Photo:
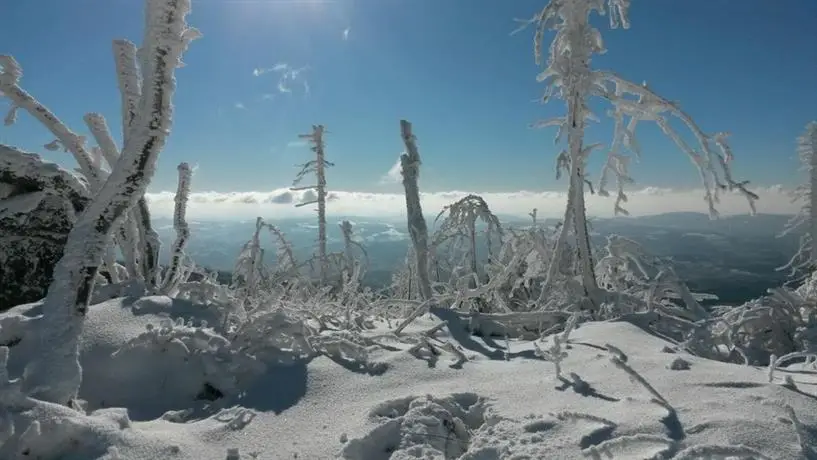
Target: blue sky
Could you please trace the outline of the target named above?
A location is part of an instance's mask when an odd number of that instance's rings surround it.
[[[564,104],[557,100],[543,106],[532,101],[542,93],[532,55],[531,30],[510,37],[515,17],[528,17],[543,6],[543,0],[339,0],[334,2],[194,0],[189,22],[205,35],[193,43],[183,59],[188,66],[178,70],[174,126],[151,191],[175,190],[175,164],[184,160],[198,165],[193,188],[200,191],[241,192],[270,190],[287,186],[310,151],[297,145],[297,136],[316,122],[327,125],[327,156],[338,165],[329,172],[330,189],[352,191],[397,192],[400,185],[380,183],[402,149],[398,122],[402,117],[414,122],[424,163],[421,187],[427,191],[462,190],[505,192],[524,190],[561,190],[567,186],[553,177],[553,132],[528,129],[530,122],[564,113]],[[817,117],[817,61],[815,57],[817,4],[812,0],[688,0],[633,0],[630,30],[609,30],[606,18],[596,18],[609,51],[593,61],[594,67],[612,69],[635,81],[647,80],[653,89],[682,105],[706,131],[731,131],[738,175],[760,185],[792,184],[795,178],[794,142],[808,121]],[[13,54],[24,68],[23,86],[83,135],[82,114],[91,111],[102,112],[114,128],[120,122],[110,42],[119,36],[141,42],[142,1],[129,0],[0,0],[0,54]],[[698,176],[688,161],[655,127],[645,123],[639,131],[645,157],[632,171],[640,186],[694,187]],[[0,128],[0,141],[41,153],[51,136],[24,114],[16,126]],[[285,82],[291,93],[279,92],[280,72],[253,72],[283,63],[302,72]],[[590,129],[588,140],[609,142],[612,127],[606,121]],[[46,154],[49,159],[68,165],[73,164],[68,154]],[[590,162],[597,177],[599,161]]]

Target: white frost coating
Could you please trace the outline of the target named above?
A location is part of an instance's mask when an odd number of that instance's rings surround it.
[[[742,194],[747,200],[752,214],[756,213],[755,202],[759,197],[746,188],[747,181],[738,182],[733,179],[729,165],[733,157],[731,150],[726,141],[728,133],[721,132],[710,135],[704,134],[691,117],[681,110],[678,105],[661,97],[650,90],[646,84],[638,85],[627,81],[611,72],[597,70],[594,74],[596,79],[593,95],[608,99],[615,107],[612,115],[616,121],[614,139],[599,189],[599,194],[607,194],[603,189],[607,174],[611,172],[617,176],[619,193],[616,202],[616,211],[626,213],[620,206],[621,201],[627,202],[627,198],[623,191],[623,185],[632,181],[627,172],[629,162],[629,158],[618,153],[622,146],[629,148],[636,156],[640,156],[639,148],[635,138],[635,126],[640,120],[654,121],[660,128],[690,159],[697,169],[705,190],[705,197],[711,217],[718,217],[717,206],[720,190],[735,191]],[[696,147],[691,146],[671,127],[667,115],[679,120],[689,129],[697,143]],[[624,117],[629,117],[625,128]]]
[[[257,217],[255,228],[252,238],[244,246],[236,261],[232,276],[232,282],[234,287],[241,287],[240,292],[241,300],[239,304],[243,308],[251,309],[251,303],[258,293],[258,285],[260,280],[264,277],[265,267],[263,263],[264,251],[260,244],[260,233],[266,224],[261,217]]]
[[[351,279],[356,267],[361,270],[364,268],[359,266],[355,253],[354,248],[358,248],[363,256],[365,263],[365,267],[368,267],[369,263],[368,253],[363,245],[354,239],[354,226],[349,220],[344,220],[339,224],[344,240],[344,265],[343,269],[345,273],[344,277],[342,281],[346,283]]]
[[[24,382],[32,395],[44,400],[64,404],[75,398],[82,378],[78,355],[78,340],[82,330],[99,263],[105,252],[106,244],[111,233],[143,194],[155,171],[156,160],[169,132],[172,109],[171,100],[175,87],[174,73],[189,36],[185,18],[190,9],[190,0],[147,0],[146,12],[147,17],[144,38],[145,55],[150,65],[144,68],[144,90],[139,102],[139,109],[121,157],[111,175],[70,233],[65,248],[64,255],[55,267],[53,280],[43,304],[44,326],[41,338],[41,353],[25,367]]]
[[[139,241],[139,228],[135,225],[138,221],[135,213],[131,211],[127,219],[117,231],[118,238],[114,241],[120,246],[129,275],[133,278],[140,279],[142,272],[139,267],[139,260],[137,256],[137,249]],[[99,148],[108,166],[108,171],[112,171],[118,161],[120,154],[111,134],[105,119],[100,113],[89,113],[84,116],[84,120]],[[107,176],[105,172],[100,170],[100,174]]]
[[[801,164],[801,170],[808,173],[808,181],[795,189],[792,194],[792,201],[802,203],[800,210],[786,225],[780,236],[784,236],[797,231],[803,231],[798,249],[787,264],[778,270],[790,270],[790,274],[794,277],[798,275],[806,276],[805,272],[817,264],[817,245],[813,244],[817,235],[817,121],[812,121],[807,125],[803,134],[798,138],[797,151]]]
[[[130,137],[130,128],[137,113],[138,103],[142,93],[142,82],[137,66],[137,48],[133,43],[127,40],[120,39],[113,42],[113,51],[116,69],[117,80],[121,98],[123,143],[127,144]],[[151,226],[149,209],[145,200],[142,196],[137,204],[136,208],[129,213],[128,226],[128,231],[139,236],[134,241],[134,247],[128,249],[139,255],[140,259],[135,261],[131,276],[138,279],[147,281],[150,286],[156,278],[158,267],[159,242],[158,236]],[[194,29],[189,29],[186,33],[189,37]],[[198,35],[196,30],[192,35]]]
[[[468,265],[470,269],[470,283],[472,288],[476,287],[475,282],[479,277],[477,248],[476,241],[477,232],[476,227],[477,220],[481,220],[487,227],[485,231],[489,262],[494,255],[492,247],[492,237],[496,237],[500,245],[502,246],[503,230],[498,218],[494,215],[483,198],[477,195],[470,194],[455,202],[444,207],[435,219],[435,223],[443,214],[448,213],[433,238],[432,245],[435,253],[440,245],[447,241],[453,241],[455,246],[458,239],[467,239],[467,247]]]
[[[95,113],[88,113],[83,118],[85,122],[101,151],[103,157],[108,165],[109,170],[113,170],[119,158],[119,151],[113,139],[105,119],[101,114]]]
[[[22,76],[22,70],[13,56],[0,55],[0,93],[11,100],[13,106],[24,109],[50,130],[60,144],[73,155],[92,187],[98,182],[98,175],[93,165],[92,156],[85,146],[85,139],[71,131],[57,116],[44,106],[31,95],[19,86],[19,81]]]
[[[16,105],[12,105],[12,106],[7,113],[7,114],[4,118],[4,125],[7,126],[13,125],[16,121],[17,117],[17,112],[18,108]]]
[[[563,169],[569,170],[570,178],[567,207],[546,280],[546,286],[552,286],[558,272],[564,244],[571,229],[575,230],[583,288],[593,307],[598,307],[600,299],[587,229],[583,187],[589,183],[585,171],[587,159],[597,145],[583,146],[585,122],[597,119],[588,106],[591,96],[601,97],[612,103],[615,132],[599,186],[599,195],[608,196],[606,186],[610,173],[617,178],[617,191],[614,212],[627,214],[622,205],[627,199],[623,186],[632,181],[628,173],[629,157],[622,154],[624,146],[638,156],[639,150],[634,135],[636,123],[641,120],[655,121],[666,135],[688,156],[698,169],[705,191],[705,196],[711,217],[717,217],[716,206],[719,190],[736,191],[746,196],[753,214],[756,195],[745,188],[747,182],[734,181],[728,164],[732,157],[730,147],[725,143],[726,133],[705,135],[690,118],[674,104],[650,91],[646,86],[630,83],[611,72],[590,70],[592,55],[606,53],[600,32],[589,23],[588,18],[594,12],[605,14],[604,0],[579,0],[567,1],[551,0],[536,16],[524,24],[535,24],[534,51],[537,64],[541,63],[543,38],[546,30],[555,30],[556,34],[550,46],[547,67],[537,76],[537,80],[546,84],[543,103],[555,95],[567,103],[567,116],[536,123],[535,127],[558,126],[557,143],[566,132],[568,148],[557,156],[557,174]],[[611,28],[629,28],[628,12],[630,0],[608,0]],[[698,145],[692,148],[670,127],[667,115],[678,119],[693,133]]]
[[[291,190],[315,189],[317,193],[317,199],[297,204],[296,207],[317,203],[319,238],[318,236],[319,252],[320,282],[326,284],[329,264],[327,256],[326,213],[326,168],[335,165],[325,160],[323,136],[326,128],[322,125],[313,125],[312,133],[299,135],[300,138],[305,139],[312,145],[311,149],[316,155],[316,159],[303,164],[293,183]],[[310,173],[315,173],[317,180],[317,184],[313,186],[296,187],[305,176]]]
[[[67,195],[72,201],[91,196],[88,185],[84,177],[62,168],[54,163],[42,161],[38,155],[27,153],[5,145],[0,144],[0,170],[14,171],[17,176],[36,181],[38,186],[44,189],[56,189],[59,194]]]
[[[591,151],[583,146],[585,122],[591,115],[587,103],[592,83],[590,64],[592,54],[604,52],[599,32],[589,24],[588,17],[593,10],[601,11],[604,5],[599,1],[578,0],[569,2],[551,1],[530,23],[538,24],[534,39],[534,51],[537,64],[541,62],[541,46],[545,29],[555,29],[557,33],[551,44],[547,68],[537,76],[537,81],[546,81],[546,90],[543,101],[547,101],[556,89],[566,103],[568,112],[561,125],[559,133],[567,132],[568,149],[565,155],[560,155],[557,161],[569,167],[569,191],[564,220],[555,246],[545,283],[546,287],[551,287],[556,276],[568,234],[572,228],[575,232],[584,295],[596,309],[600,304],[587,227],[584,194],[586,158]]]
[[[140,78],[136,64],[136,57],[137,51],[136,47],[132,42],[122,39],[113,41],[113,50],[116,69],[117,80],[121,98],[122,122],[123,126],[122,129],[123,135],[127,136],[132,122],[136,115],[138,102],[141,95],[141,83]]]
[[[432,297],[432,293],[429,275],[429,263],[428,232],[420,201],[418,180],[421,161],[411,123],[405,120],[400,120],[401,135],[407,151],[400,156],[401,171],[406,200],[408,227],[414,250],[417,279],[422,300],[429,301]]]
[[[185,219],[186,211],[190,193],[190,183],[192,175],[192,169],[188,163],[184,162],[178,165],[178,186],[175,198],[175,206],[173,223],[177,236],[172,247],[170,264],[166,275],[160,290],[160,292],[166,294],[173,291],[181,280],[182,265],[184,253],[184,249],[190,236],[189,227]]]

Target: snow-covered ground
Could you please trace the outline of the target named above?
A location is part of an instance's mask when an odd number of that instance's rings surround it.
[[[13,417],[16,429],[26,429],[26,417],[38,419],[40,434],[22,437],[28,444],[0,443],[0,458],[135,459],[387,459],[567,459],[593,457],[594,445],[605,458],[726,458],[685,449],[710,445],[745,446],[773,459],[814,458],[816,408],[814,371],[778,370],[771,384],[768,369],[715,362],[689,355],[629,322],[585,323],[571,333],[561,366],[563,378],[556,378],[554,364],[538,357],[531,341],[474,338],[461,349],[468,361],[458,364],[454,353],[435,346],[436,355],[417,345],[438,320],[425,316],[417,320],[398,337],[388,332],[396,326],[379,320],[364,332],[366,353],[341,352],[269,366],[257,374],[234,367],[234,391],[220,398],[203,390],[202,382],[218,377],[198,364],[195,348],[186,341],[188,354],[178,352],[179,340],[154,341],[160,347],[147,347],[150,323],[154,337],[186,328],[197,331],[187,336],[203,340],[214,350],[222,339],[211,329],[168,324],[168,317],[216,321],[195,305],[161,296],[136,299],[115,299],[91,307],[83,335],[81,353],[84,376],[80,397],[87,403],[88,417],[56,405],[38,405]],[[18,307],[0,316],[0,341],[11,344],[8,366],[12,379],[21,372],[36,341],[37,319],[21,320],[21,315],[36,319],[38,304]],[[612,361],[611,356],[623,361],[655,388],[655,396]],[[428,342],[440,346],[449,331],[442,327]],[[550,349],[552,338],[539,342],[540,349]],[[5,415],[0,423],[8,435],[9,420]],[[228,457],[231,448],[239,448],[239,457]],[[796,387],[783,382],[788,375]],[[790,407],[799,421],[793,422]]]

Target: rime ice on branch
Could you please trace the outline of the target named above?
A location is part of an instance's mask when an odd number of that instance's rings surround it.
[[[536,78],[547,86],[542,101],[546,102],[555,95],[567,104],[567,116],[536,122],[535,127],[558,126],[557,143],[567,134],[567,149],[557,156],[557,177],[562,170],[569,171],[570,183],[564,220],[547,275],[546,285],[550,287],[556,278],[564,244],[571,229],[575,231],[579,253],[581,277],[585,294],[594,308],[598,308],[601,298],[595,274],[587,228],[584,189],[587,183],[586,163],[589,156],[598,145],[584,145],[585,122],[598,119],[587,105],[591,97],[601,97],[613,105],[612,116],[615,122],[615,131],[599,187],[599,195],[607,196],[606,184],[610,175],[615,176],[617,183],[616,213],[625,213],[622,203],[628,201],[623,186],[632,181],[628,173],[629,156],[625,155],[625,149],[639,156],[639,148],[634,136],[636,124],[641,120],[655,121],[662,130],[690,159],[696,167],[701,178],[710,215],[717,216],[716,205],[721,191],[735,191],[745,195],[754,214],[754,201],[759,197],[745,188],[747,182],[734,181],[729,166],[732,156],[725,133],[704,134],[690,117],[675,104],[657,95],[646,86],[628,82],[612,72],[591,70],[592,56],[606,51],[599,31],[589,23],[588,19],[592,12],[606,14],[604,0],[551,0],[533,19],[523,22],[525,26],[535,23],[534,50],[536,63],[540,64],[543,56],[542,47],[545,31],[553,29],[556,33],[550,46],[546,68]],[[630,0],[608,0],[610,26],[629,28],[628,12]],[[696,145],[690,146],[669,124],[669,118],[676,118],[692,132]]]
[[[24,383],[31,395],[47,401],[66,404],[76,396],[82,377],[78,357],[78,345],[99,265],[112,232],[143,195],[155,171],[155,163],[170,131],[172,110],[171,100],[175,87],[174,73],[180,62],[181,55],[191,40],[200,36],[196,30],[188,28],[185,19],[190,9],[190,0],[147,0],[146,5],[146,16],[143,46],[141,52],[142,92],[137,103],[137,112],[128,130],[128,135],[120,158],[107,180],[69,235],[63,257],[55,268],[54,279],[43,304],[44,325],[41,339],[42,349],[37,358],[28,364],[24,373]]]
[[[178,186],[175,198],[175,205],[173,223],[177,236],[172,247],[170,264],[159,292],[166,294],[173,292],[180,281],[183,270],[183,264],[184,250],[190,235],[189,228],[185,218],[190,192],[190,183],[192,175],[192,170],[188,163],[184,162],[178,165]]]
[[[417,278],[420,294],[423,300],[429,301],[432,297],[432,293],[429,275],[429,261],[428,234],[427,225],[423,214],[420,200],[418,180],[421,161],[416,144],[416,139],[412,131],[412,124],[405,120],[400,120],[401,135],[407,151],[400,156],[401,170],[406,200],[408,227],[414,249]]]

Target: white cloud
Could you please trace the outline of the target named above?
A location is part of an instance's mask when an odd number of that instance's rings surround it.
[[[402,179],[401,172],[401,167],[400,156],[398,156],[397,160],[394,165],[390,168],[386,174],[382,176],[379,182],[381,185],[397,183],[400,183]]]
[[[240,102],[236,102],[234,105],[235,108],[238,109],[242,110],[246,109],[246,108],[244,104]]]
[[[351,28],[352,27],[348,27],[343,30],[342,35],[344,41],[348,40],[349,35]]]
[[[315,190],[311,189],[307,189],[302,192],[300,197],[298,201],[299,203],[312,202],[317,200],[318,198],[317,193]]]
[[[188,218],[250,219],[256,216],[304,217],[314,215],[313,206],[295,208],[293,204],[302,202],[314,197],[314,190],[292,191],[285,188],[264,192],[192,192],[188,209]],[[701,189],[676,190],[653,187],[629,192],[629,201],[625,207],[634,216],[658,214],[668,212],[707,212]],[[399,193],[384,193],[332,191],[328,197],[331,203],[327,210],[328,214],[383,218],[405,216],[405,197]],[[561,217],[564,211],[565,191],[519,191],[515,192],[493,192],[481,194],[495,213],[523,217],[535,207],[541,217]],[[757,206],[760,213],[779,214],[793,214],[798,207],[791,203],[786,189],[777,186],[754,189],[760,196]],[[430,214],[438,212],[442,207],[468,194],[463,190],[420,194],[424,211]],[[174,202],[174,192],[147,193],[151,207],[157,216],[172,217]],[[746,214],[749,208],[742,196],[730,193],[722,196],[719,209],[723,215]],[[612,217],[613,199],[588,194],[587,201],[588,214],[593,216]]]
[[[269,68],[255,68],[253,71],[253,75],[257,77],[271,72],[279,72],[287,70],[289,68],[288,64],[284,63],[279,63]]]
[[[410,239],[410,235],[404,232],[399,231],[392,225],[388,224],[386,225],[387,229],[385,231],[374,233],[365,238],[366,241],[373,242],[390,242],[406,240]]]
[[[293,67],[287,63],[279,63],[269,68],[254,68],[253,75],[257,77],[270,73],[277,73],[279,76],[276,88],[281,93],[293,93],[293,84],[297,82],[301,82],[305,94],[309,94],[310,90],[308,82],[302,74],[310,67],[306,66],[297,68]]]

